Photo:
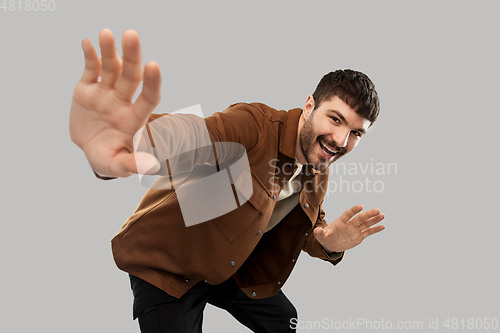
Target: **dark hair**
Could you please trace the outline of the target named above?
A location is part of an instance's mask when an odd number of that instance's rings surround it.
[[[379,114],[380,108],[379,99],[373,83],[366,75],[360,72],[348,69],[343,70],[338,70],[328,73],[322,78],[313,94],[315,104],[314,111],[318,108],[322,102],[330,99],[336,95],[361,116],[369,120],[373,125]]]

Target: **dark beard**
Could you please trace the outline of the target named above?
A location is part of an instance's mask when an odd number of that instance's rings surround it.
[[[306,121],[302,128],[299,136],[299,140],[302,152],[308,164],[311,163],[310,158],[309,160],[309,155],[312,151],[314,147],[315,141],[311,140],[314,136],[314,132],[312,126],[312,117],[309,117]]]
[[[320,138],[316,138],[313,128],[312,122],[314,114],[308,118],[304,124],[299,135],[299,141],[301,148],[303,154],[308,164],[310,164],[314,169],[319,171],[327,169],[332,163],[336,161],[340,158],[346,153],[346,149],[338,147],[336,143],[331,144],[328,140],[323,140],[335,148],[338,152],[332,162],[326,162],[315,163],[315,161],[312,161],[313,153],[314,148],[317,142],[319,142]]]

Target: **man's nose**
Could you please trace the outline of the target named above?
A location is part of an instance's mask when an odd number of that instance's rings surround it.
[[[349,130],[339,130],[332,134],[332,138],[339,148],[342,148],[347,146],[348,139],[350,134]]]

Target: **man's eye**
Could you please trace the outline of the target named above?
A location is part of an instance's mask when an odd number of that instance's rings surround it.
[[[351,134],[352,132],[355,136],[360,137],[361,137],[361,133],[357,131],[352,131]]]
[[[333,116],[329,117],[335,122],[339,123],[341,121],[339,119]]]

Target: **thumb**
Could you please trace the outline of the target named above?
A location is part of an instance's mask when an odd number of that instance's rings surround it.
[[[158,161],[155,156],[148,153],[141,152],[131,153],[122,152],[115,157],[116,174],[122,177],[124,176],[122,175],[139,174],[143,175],[148,174],[154,174],[159,171],[160,165]]]
[[[314,235],[318,241],[319,241],[323,240],[324,236],[324,229],[322,227],[318,227],[314,229]]]
[[[150,175],[154,174],[158,172],[160,168],[160,164],[158,160],[157,160],[155,156],[148,153],[139,152],[134,153],[135,166],[135,170],[131,169],[132,172],[142,175]]]

